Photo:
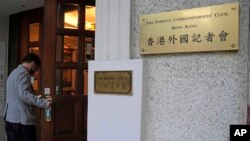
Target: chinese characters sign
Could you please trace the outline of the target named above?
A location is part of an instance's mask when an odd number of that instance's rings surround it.
[[[95,71],[94,82],[94,87],[95,93],[106,93],[119,94],[132,95],[132,71]]]
[[[238,50],[239,26],[239,3],[229,3],[231,4],[226,4],[185,10],[154,14],[144,15],[140,16],[140,53],[143,54],[174,53],[181,52],[192,52],[211,51],[234,50]]]

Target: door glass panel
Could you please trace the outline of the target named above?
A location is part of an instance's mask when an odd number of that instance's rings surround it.
[[[39,82],[38,84],[39,80],[39,73],[37,70],[35,73],[31,78],[31,83],[34,91],[37,91],[39,87]],[[29,47],[29,53],[34,53],[39,55],[39,47]]]
[[[55,91],[57,95],[76,95],[76,70],[74,69],[56,69],[56,84]]]
[[[29,53],[32,53],[39,54],[39,47],[30,47],[29,49]]]
[[[77,62],[77,52],[78,42],[78,38],[74,36],[62,36],[58,35],[57,38],[56,47],[57,45],[56,50],[56,61],[59,62]]]
[[[58,5],[58,12],[57,27],[61,28],[76,29],[78,28],[78,9],[79,9],[77,4],[60,3]]]
[[[95,6],[88,6],[88,5],[84,8],[86,9],[85,22],[85,30],[89,30],[94,31],[95,29]]]
[[[38,89],[39,84],[38,81],[39,72],[35,72],[35,73],[31,78],[31,83],[34,91],[37,91]]]
[[[29,24],[29,42],[39,41],[39,23],[31,23],[33,24]]]
[[[94,60],[94,51],[95,53],[94,46],[94,38],[85,38],[85,63],[86,63],[90,60]]]

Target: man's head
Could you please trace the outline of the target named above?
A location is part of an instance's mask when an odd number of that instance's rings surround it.
[[[24,57],[22,61],[22,65],[28,70],[31,75],[33,75],[41,65],[41,61],[38,55],[33,53],[30,53],[28,54]]]

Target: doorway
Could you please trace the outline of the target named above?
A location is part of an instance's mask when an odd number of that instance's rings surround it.
[[[32,52],[38,54],[42,61],[42,65],[39,71],[32,80],[32,84],[36,93],[45,96],[44,93],[45,88],[50,90],[50,94],[53,99],[52,114],[52,118],[50,122],[45,120],[44,110],[37,109],[39,118],[37,124],[37,129],[38,141],[87,141],[87,110],[88,98],[87,93],[88,60],[94,60],[94,55],[95,15],[95,0],[73,0],[69,1],[65,0],[45,0],[45,5],[44,7],[20,13],[15,17],[20,22],[18,38],[15,42],[19,44],[15,51],[18,52],[17,63],[29,52]]]

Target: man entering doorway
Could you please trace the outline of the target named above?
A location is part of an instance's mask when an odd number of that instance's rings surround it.
[[[7,98],[4,115],[5,123],[5,129],[7,136],[7,141],[36,141],[36,132],[35,127],[36,119],[35,121],[36,115],[35,110],[35,106],[43,108],[50,108],[52,103],[51,99],[44,99],[37,96],[33,93],[31,82],[31,76],[37,71],[41,64],[40,59],[38,55],[33,53],[28,53],[23,59],[21,64],[11,72],[7,80],[7,85],[6,92]]]

